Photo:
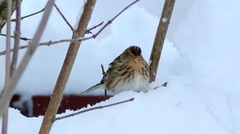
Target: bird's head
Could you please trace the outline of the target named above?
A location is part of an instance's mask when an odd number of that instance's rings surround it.
[[[141,48],[137,46],[131,46],[125,50],[123,54],[125,59],[127,60],[125,61],[132,62],[140,62],[138,61],[142,59],[141,52]]]

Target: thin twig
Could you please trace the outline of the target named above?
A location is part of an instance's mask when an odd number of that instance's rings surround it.
[[[61,39],[63,40],[51,41],[47,42],[39,43],[39,46],[48,46],[60,43],[66,42],[70,42],[81,41],[81,39]],[[17,49],[21,50],[19,49],[24,49],[29,47],[29,45],[23,45],[25,46],[21,46]],[[7,54],[6,53],[5,49],[4,51],[0,52],[0,56],[3,55]],[[10,52],[13,52],[13,49],[11,49]]]
[[[18,55],[18,53],[19,49],[18,49],[20,41],[20,37],[21,31],[20,32],[21,20],[21,4],[20,0],[16,0],[16,6],[17,4],[16,13],[16,24],[14,34],[15,38],[14,39],[14,50],[12,58],[11,67],[11,75],[12,75],[16,68],[17,61]]]
[[[41,9],[41,10],[31,14],[21,17],[21,21],[22,20],[29,17],[33,16],[42,12],[46,9],[45,8]],[[17,20],[15,19],[10,20],[13,22]]]
[[[29,41],[33,39],[29,39],[25,37],[20,37],[21,40],[28,41]],[[4,34],[0,33],[0,36],[6,36],[6,34]],[[11,35],[11,36],[9,37],[14,38],[16,37]]]
[[[49,0],[46,6],[46,8],[41,21],[39,25],[32,41],[29,46],[27,51],[24,56],[20,64],[16,70],[13,74],[9,83],[4,87],[2,95],[0,97],[0,115],[1,117],[3,113],[8,107],[8,105],[12,97],[13,93],[14,90],[17,84],[26,68],[29,62],[39,43],[38,43],[42,34],[44,30],[49,17],[54,3],[54,0]]]
[[[63,40],[52,41],[44,42],[39,44],[39,46],[48,46],[60,43],[67,42],[80,41],[80,39],[61,39]],[[91,33],[91,29],[92,30],[102,25],[104,23],[102,22],[100,23],[99,24],[94,26],[95,27],[89,28],[87,31],[86,29],[86,34]],[[21,40],[28,41],[33,39],[29,39],[25,37],[20,37]],[[24,49],[28,47],[28,45],[23,45],[25,46],[21,46],[17,49],[21,50],[19,49]],[[7,54],[6,53],[6,51],[2,51],[1,53],[0,51],[0,56],[3,55]],[[0,35],[5,36],[7,35],[5,34],[1,34],[0,32]],[[15,38],[15,36],[11,36],[11,38]],[[10,52],[13,52],[13,49],[11,49]]]
[[[73,33],[75,30],[74,29],[68,21],[61,11],[56,4],[55,2],[54,6],[60,15],[67,24]]]
[[[92,27],[85,31],[87,32],[84,33],[88,34],[92,34],[92,32],[91,31],[96,28],[102,25],[104,22],[102,20],[102,22],[97,25],[96,25]]]
[[[91,111],[99,109],[101,109],[113,106],[121,104],[128,102],[130,102],[134,100],[134,98],[133,98],[126,100],[115,103],[114,103],[107,105],[95,107],[91,108],[81,111],[75,113],[60,117],[54,119],[52,122],[63,119],[74,116],[80,114]]]
[[[83,38],[75,39],[64,39],[55,41],[51,41],[40,43],[39,46],[46,46],[44,45],[48,46],[60,43],[67,42],[81,41],[85,41],[90,39],[94,39],[109,25],[121,14],[127,9],[134,4],[140,0],[137,0],[133,2],[126,7],[122,10],[115,16],[104,25],[97,33],[92,35],[93,36]],[[102,21],[101,23],[97,25],[92,28],[91,29],[91,30],[102,25]],[[23,49],[28,47],[28,45],[23,46],[19,47],[19,49]],[[0,51],[0,55],[5,55],[5,51],[2,51],[1,53]],[[86,30],[86,32],[89,32],[89,30]],[[11,51],[12,53],[12,50]]]
[[[62,40],[52,41],[40,43],[39,46],[48,46],[56,44],[66,42],[70,42],[77,41],[80,39],[64,39]],[[18,46],[20,47],[17,49],[21,50],[19,49],[24,49],[29,47],[29,45],[25,45],[23,46]],[[4,51],[0,52],[0,55],[5,55],[6,53],[5,49]],[[13,49],[11,49],[10,52],[13,52]]]
[[[126,7],[118,13],[115,17],[110,20],[112,22],[113,21],[126,10],[133,5],[139,1],[140,0],[137,0],[133,2]]]
[[[92,35],[92,36],[81,39],[81,41],[89,40],[90,39],[95,38],[109,25],[120,15],[126,10],[133,5],[139,1],[140,0],[137,0],[133,2],[126,7],[122,10],[115,16],[104,25],[97,33]]]
[[[10,54],[11,41],[10,37],[11,31],[11,18],[12,4],[12,0],[9,0],[8,2],[7,19],[7,23],[6,34],[7,32],[6,39],[6,67],[5,82],[5,87],[10,80],[10,63],[11,59]]]
[[[148,91],[153,90],[155,90],[161,87],[167,87],[168,82],[166,82],[161,85],[162,86],[159,85],[146,91],[144,91],[144,93],[148,93]]]
[[[9,83],[10,81],[11,70],[10,72],[10,62],[11,58],[10,53],[11,41],[10,37],[11,31],[11,20],[12,4],[12,0],[9,0],[7,3],[7,23],[6,34],[7,32],[6,41],[6,55],[5,60],[6,58],[5,63],[5,82],[4,89],[3,88],[2,93],[0,98],[2,98],[4,96],[4,92],[8,91],[5,88]],[[2,110],[2,113],[4,114],[0,114],[0,117],[2,117],[2,134],[7,134],[8,122],[8,109],[6,108]],[[9,102],[7,102],[6,104],[7,108],[9,106]]]

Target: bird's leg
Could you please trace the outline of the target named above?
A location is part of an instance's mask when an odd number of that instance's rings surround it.
[[[104,100],[108,99],[107,98],[107,91],[105,87],[104,92]]]

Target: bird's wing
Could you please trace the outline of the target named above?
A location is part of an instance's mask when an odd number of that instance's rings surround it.
[[[122,63],[120,56],[117,57],[109,64],[110,66],[118,63]]]
[[[99,88],[103,85],[103,83],[99,83],[95,85],[80,93],[81,94],[89,93]]]
[[[103,77],[100,83],[97,84],[89,88],[81,93],[80,94],[88,93],[93,91],[99,88],[103,85],[104,85],[104,82],[108,79],[108,75],[110,71],[111,73],[112,67],[113,69],[116,64],[121,64],[122,62],[120,56],[119,56],[115,58],[114,61],[109,64],[110,66],[106,73]]]

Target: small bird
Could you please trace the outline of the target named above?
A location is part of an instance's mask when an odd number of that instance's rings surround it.
[[[108,69],[99,83],[93,86],[81,93],[81,94],[90,92],[102,86],[106,87],[104,88],[106,89],[114,94],[117,94],[123,91],[133,90],[134,91],[146,91],[148,87],[149,81],[149,67],[147,63],[144,59],[141,54],[141,48],[137,46],[131,46],[128,48],[121,54],[110,63]]]

